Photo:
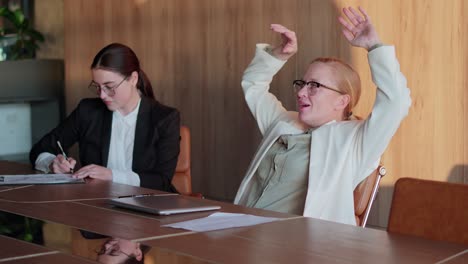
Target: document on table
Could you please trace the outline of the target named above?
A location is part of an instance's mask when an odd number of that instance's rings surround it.
[[[86,182],[82,179],[78,179],[72,178],[70,174],[29,174],[27,175],[0,175],[0,185],[13,185],[36,184],[54,184],[75,183],[82,183]]]
[[[268,217],[262,217],[253,215],[241,214],[227,213],[217,212],[207,217],[198,219],[164,225],[166,227],[179,228],[199,232],[207,231],[230,228],[250,226],[259,224],[266,223],[278,220],[278,218]]]

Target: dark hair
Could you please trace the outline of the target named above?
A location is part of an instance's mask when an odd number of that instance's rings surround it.
[[[155,99],[151,84],[146,75],[140,67],[140,63],[136,55],[131,48],[125,45],[118,43],[113,43],[108,45],[99,51],[94,58],[91,65],[91,69],[100,69],[109,70],[120,74],[128,78],[134,71],[138,73],[138,78],[137,89],[140,90],[141,94],[152,99]]]

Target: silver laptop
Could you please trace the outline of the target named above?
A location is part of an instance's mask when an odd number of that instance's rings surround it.
[[[154,196],[131,197],[111,199],[110,204],[128,209],[161,215],[167,215],[183,213],[216,210],[220,209],[222,207],[215,205],[211,205],[201,199],[197,200],[187,198],[181,195],[156,195]]]

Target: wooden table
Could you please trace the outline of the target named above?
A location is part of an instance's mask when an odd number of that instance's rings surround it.
[[[314,219],[250,208],[214,201],[204,200],[208,203],[221,205],[223,212],[242,213],[281,218],[281,221],[254,226],[199,233],[163,227],[165,224],[203,217],[212,212],[205,212],[167,216],[157,216],[114,208],[107,203],[108,199],[124,195],[150,193],[163,196],[163,192],[109,182],[91,181],[84,184],[56,185],[37,185],[10,187],[0,189],[0,210],[48,221],[65,224],[72,227],[121,238],[136,240],[152,246],[150,253],[158,263],[273,263],[338,263],[434,263],[442,260],[448,263],[464,263],[468,255],[464,253],[468,246],[432,241],[389,233],[382,231],[345,225]],[[8,244],[16,248],[5,255],[0,255],[0,261],[15,256],[24,256],[23,263],[28,263],[27,258],[33,254],[44,254],[33,257],[36,263],[72,263],[83,260],[75,256],[59,253],[53,250],[19,241],[9,244],[10,238],[0,237],[0,245]],[[26,173],[27,168],[0,161],[0,174],[7,172]]]
[[[0,259],[8,259],[13,258],[17,256],[23,256],[27,255],[36,256],[54,253],[58,252],[44,247],[33,244],[18,240],[8,237],[0,235],[0,243],[1,247],[0,254]]]
[[[464,251],[450,257],[446,259],[442,262],[440,263],[449,264],[464,264],[468,263],[468,249]]]
[[[366,229],[309,218],[297,218],[244,228],[231,229],[186,235],[145,241],[145,244],[150,245],[168,258],[162,262],[166,263],[170,260],[186,259],[189,255],[193,260],[211,262],[234,263],[436,263],[467,250],[467,246],[427,240],[418,238],[388,233],[380,230]]]
[[[80,257],[77,257],[72,255],[60,253],[51,254],[34,256],[24,256],[17,258],[9,260],[8,259],[2,260],[0,259],[1,263],[12,264],[32,264],[30,263],[39,264],[64,264],[62,263],[71,264],[78,264],[97,263],[97,262]]]

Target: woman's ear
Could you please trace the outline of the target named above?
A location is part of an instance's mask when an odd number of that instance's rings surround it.
[[[346,94],[342,94],[344,95],[340,95],[340,96],[336,102],[335,107],[336,110],[344,110],[349,105],[350,101],[350,95]]]
[[[139,79],[139,76],[137,71],[133,71],[131,74],[131,76],[130,80],[133,87],[136,87]]]

